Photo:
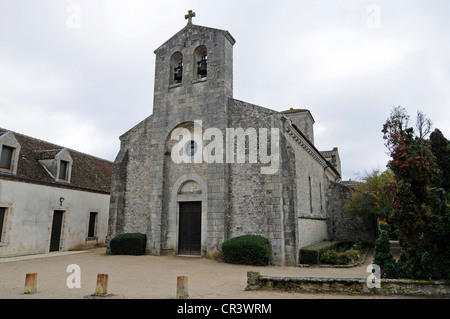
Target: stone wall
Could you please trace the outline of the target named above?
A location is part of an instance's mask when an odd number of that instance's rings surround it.
[[[378,236],[377,219],[365,216],[360,216],[348,215],[345,211],[345,203],[352,198],[352,188],[342,183],[329,182],[329,185],[326,194],[328,236],[330,241],[359,241],[373,244]]]
[[[298,239],[300,248],[316,243],[324,241],[328,239],[327,232],[327,226],[326,219],[316,219],[298,218],[298,225],[299,239]]]
[[[292,148],[294,169],[292,187],[294,194],[294,212],[295,242],[297,263],[298,265],[298,255],[300,248],[324,240],[328,239],[327,224],[326,190],[328,183],[328,178],[324,171],[327,164],[326,162],[309,142],[303,138],[293,130],[285,127],[284,130],[287,143]]]
[[[248,156],[245,163],[229,163],[228,177],[229,193],[227,239],[246,234],[255,234],[268,238],[271,246],[271,262],[278,265],[289,264],[295,264],[295,228],[293,215],[294,209],[293,174],[294,176],[293,154],[289,154],[284,136],[279,137],[280,148],[284,150],[280,155],[280,162],[274,174],[262,174],[261,168],[271,164],[262,164],[258,155],[258,163],[249,163]],[[275,128],[280,129],[281,123],[278,117],[278,112],[237,100],[230,99],[229,106],[229,128],[241,128],[245,131],[249,128],[254,128],[258,135],[258,142],[261,137],[258,132],[260,128],[267,129],[269,133],[267,140],[269,153],[271,144],[270,129]],[[245,153],[257,152],[257,149],[249,149],[250,145],[247,141]]]
[[[367,284],[367,279],[329,278],[314,278],[284,277],[262,276],[259,272],[249,271],[247,274],[247,285],[246,290],[277,290],[297,292],[310,292],[358,294],[392,295],[429,296],[447,297],[450,296],[450,282],[446,281],[406,280],[404,279],[381,279],[381,288],[370,288]]]

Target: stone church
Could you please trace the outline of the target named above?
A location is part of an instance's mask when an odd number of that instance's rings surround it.
[[[291,109],[281,112],[233,99],[233,47],[236,39],[227,31],[192,24],[192,11],[185,17],[190,20],[185,27],[154,51],[156,57],[153,113],[120,137],[121,147],[114,163],[112,182],[108,236],[107,242],[118,234],[139,232],[147,235],[147,253],[153,255],[192,255],[207,256],[221,249],[221,244],[228,239],[245,234],[256,234],[268,238],[271,246],[271,263],[275,265],[297,265],[299,261],[299,249],[310,244],[337,238],[336,226],[331,215],[337,209],[329,201],[331,184],[338,185],[341,178],[338,148],[322,152],[314,146],[314,118],[307,109]]]

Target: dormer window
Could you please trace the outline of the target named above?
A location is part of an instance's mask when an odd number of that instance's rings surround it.
[[[19,155],[21,147],[13,132],[9,131],[3,134],[0,133],[0,173],[17,174],[18,163],[19,159]]]
[[[12,168],[13,154],[15,149],[13,147],[5,146],[7,145],[2,145],[0,155],[0,169],[2,169],[11,170]]]
[[[62,150],[55,156],[56,164],[56,169],[55,174],[56,180],[57,182],[61,182],[70,183],[72,167],[73,160],[69,153],[69,152],[66,148]]]
[[[61,150],[57,149],[44,150],[36,151],[36,157],[41,165],[43,166],[49,175],[53,178],[55,182],[59,182],[70,183],[71,178],[71,174],[73,161],[68,150],[65,148]]]
[[[60,161],[59,174],[59,180],[61,180],[66,181],[68,176],[68,172],[69,162],[62,160]]]

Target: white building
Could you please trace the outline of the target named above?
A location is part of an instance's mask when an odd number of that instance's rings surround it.
[[[64,251],[104,245],[107,231],[110,195],[111,162],[88,155],[37,139],[0,128],[0,257],[46,253],[54,251]]]

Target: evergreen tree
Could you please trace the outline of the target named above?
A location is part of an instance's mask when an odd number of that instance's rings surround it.
[[[437,163],[442,173],[440,186],[445,189],[446,193],[450,193],[450,141],[445,138],[442,133],[439,129],[435,129],[430,136],[431,150],[436,158]]]
[[[375,245],[373,259],[373,263],[380,267],[381,273],[382,278],[397,278],[397,272],[396,263],[393,257],[390,249],[390,245],[388,233],[385,231],[381,231],[379,238],[376,240]]]

